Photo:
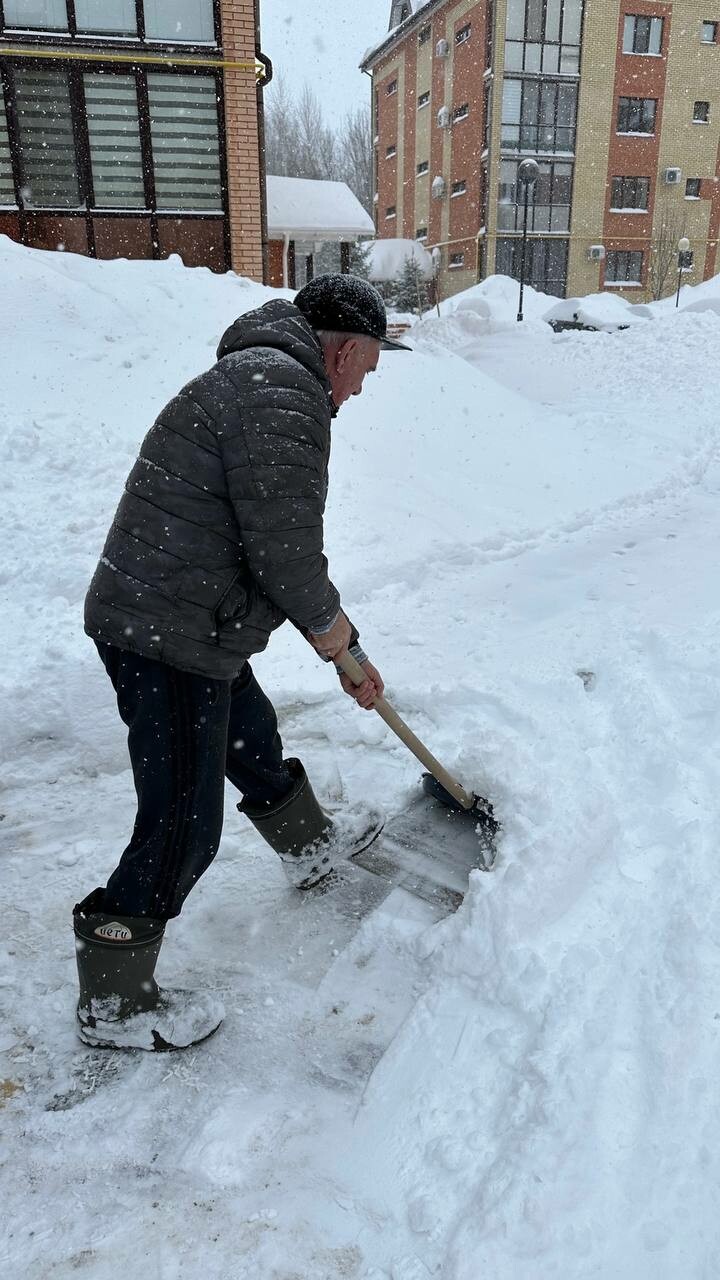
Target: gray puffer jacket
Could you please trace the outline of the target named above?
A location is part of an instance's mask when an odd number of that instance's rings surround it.
[[[201,675],[232,680],[248,657],[265,649],[271,632],[289,617],[302,631],[326,630],[340,610],[339,594],[329,579],[323,549],[323,514],[327,490],[331,418],[335,409],[318,339],[298,309],[290,302],[276,299],[237,320],[222,337],[215,366],[192,381],[165,407],[145,438],[116,513],[86,599],[84,628],[91,637]]]

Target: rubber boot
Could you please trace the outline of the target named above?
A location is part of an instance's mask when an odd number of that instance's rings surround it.
[[[333,870],[328,847],[334,828],[332,820],[321,809],[303,766],[299,760],[292,758],[286,762],[295,780],[289,792],[274,806],[252,805],[244,799],[237,807],[252,823],[260,835],[280,856],[289,879],[294,886],[301,889],[314,887]]]
[[[330,876],[336,862],[348,859],[368,846],[382,830],[382,817],[373,811],[353,820],[349,815],[336,823],[321,808],[301,762],[292,758],[286,761],[295,780],[289,792],[273,806],[253,805],[244,800],[237,807],[253,824],[258,832],[279,855],[291,885],[302,890],[313,888]]]
[[[224,1015],[222,1004],[207,993],[159,989],[154,974],[164,934],[165,922],[156,919],[127,917],[103,912],[104,890],[97,889],[74,908],[74,925],[80,993],[77,1011],[80,1038],[88,1045],[103,1048],[137,1048],[159,1052],[185,1048],[204,1040],[217,1029]]]

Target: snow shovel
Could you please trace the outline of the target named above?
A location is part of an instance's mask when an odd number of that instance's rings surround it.
[[[420,879],[440,884],[456,900],[453,905],[458,906],[467,885],[467,876],[472,869],[492,870],[496,858],[495,837],[500,827],[488,801],[468,791],[450,774],[384,698],[379,698],[373,707],[388,726],[426,768],[423,778],[423,791],[432,803],[414,802],[406,813],[392,820],[384,829],[381,848],[402,868],[421,872]],[[334,660],[354,684],[359,686],[367,678],[363,667],[346,651]],[[364,862],[383,861],[383,855],[370,848],[366,853]],[[418,896],[429,896],[422,891]]]

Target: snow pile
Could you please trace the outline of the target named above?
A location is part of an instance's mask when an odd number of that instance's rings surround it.
[[[652,317],[650,308],[642,304],[634,304],[612,293],[602,292],[582,298],[574,298],[562,300],[545,312],[542,318],[548,323],[564,321],[576,322],[596,330],[612,332],[619,328],[642,322]]]
[[[392,239],[387,238],[374,241],[366,246],[369,278],[374,282],[389,282],[395,280],[402,272],[408,261],[416,263],[424,280],[432,279],[434,272],[432,257],[425,247],[418,241],[400,238]]]
[[[555,334],[538,316],[553,302],[526,291],[529,322],[515,325],[510,287],[496,277],[415,329],[416,351],[384,355],[363,396],[348,403],[335,423],[326,539],[332,574],[399,711],[466,784],[491,794],[504,824],[497,871],[475,877],[461,912],[439,925],[399,890],[358,923],[329,896],[296,902],[274,857],[242,826],[230,794],[222,851],[167,935],[160,976],[217,986],[229,1013],[215,1040],[173,1060],[97,1057],[74,1041],[70,905],[111,871],[133,816],[132,782],[110,687],[81,625],[82,598],[129,466],[153,414],[181,384],[211,362],[218,337],[233,316],[271,295],[254,284],[170,263],[104,263],[25,250],[0,239],[8,356],[0,389],[0,463],[5,481],[3,558],[4,926],[0,954],[0,1076],[6,1152],[4,1273],[14,1280],[85,1273],[106,1280],[148,1258],[154,1273],[220,1280],[421,1280],[672,1279],[720,1275],[715,1189],[720,1175],[720,1124],[716,1103],[720,929],[716,852],[720,805],[717,561],[720,428],[714,377],[720,322],[715,313],[662,313],[623,332]],[[355,710],[292,627],[284,627],[254,668],[278,706],[287,753],[301,754],[323,800],[353,804],[370,795],[396,812],[408,801],[420,770],[375,717]]]

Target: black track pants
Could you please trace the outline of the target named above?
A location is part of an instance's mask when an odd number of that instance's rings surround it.
[[[275,710],[246,663],[235,682],[220,681],[198,676],[100,642],[97,647],[115,689],[120,714],[128,729],[128,745],[139,806],[132,837],[107,885],[104,910],[130,916],[166,919],[180,914],[184,899],[216,855],[222,829],[225,776],[252,804],[275,803],[294,785],[292,776],[284,763]]]

